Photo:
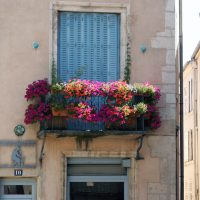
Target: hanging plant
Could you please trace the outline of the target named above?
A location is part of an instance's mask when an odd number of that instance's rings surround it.
[[[33,83],[29,84],[27,88],[26,87],[26,91],[25,98],[28,100],[26,101],[30,100],[33,100],[35,98],[42,97],[48,94],[50,90],[50,85],[48,83],[47,79],[43,79],[43,80],[34,81]]]
[[[30,104],[26,110],[25,113],[25,118],[24,120],[25,124],[32,124],[38,122],[42,122],[46,120],[50,120],[52,116],[51,113],[50,105],[42,102],[38,102],[40,103],[33,105],[35,104]]]

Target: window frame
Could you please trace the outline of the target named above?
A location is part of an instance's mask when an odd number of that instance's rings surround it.
[[[129,173],[129,169],[130,169],[134,166],[124,166],[123,164],[123,160],[125,160],[129,159],[131,163],[131,158],[115,157],[111,157],[107,156],[103,157],[93,157],[87,156],[89,157],[65,157],[66,167],[66,186],[65,191],[67,195],[67,200],[70,200],[70,183],[77,182],[110,182],[114,183],[116,182],[120,182],[124,184],[124,200],[128,200],[129,198],[129,192],[128,183],[130,178],[128,177]],[[102,164],[110,166],[115,165],[117,165],[126,168],[126,173],[122,175],[122,174],[109,175],[104,174],[104,175],[97,174],[91,175],[93,174],[88,175],[84,174],[78,175],[75,174],[71,175],[68,174],[68,169],[69,165],[79,165],[77,166],[89,165],[94,167],[98,165],[104,165]]]
[[[193,111],[193,84],[192,77],[188,82],[188,111],[189,113]]]
[[[36,198],[37,191],[36,190],[36,180],[34,179],[25,178],[11,179],[2,178],[1,180],[0,178],[0,200],[1,198],[6,199],[18,198],[19,200],[19,198],[23,200],[24,199],[31,198],[29,199],[35,200]],[[18,194],[3,194],[3,192],[1,195],[1,191],[2,193],[4,188],[5,185],[31,185],[32,189],[32,194],[28,195],[27,194],[22,195]]]
[[[57,54],[58,48],[57,50],[58,28],[58,15],[59,11],[78,12],[103,13],[112,13],[119,14],[120,16],[120,65],[119,63],[120,69],[120,79],[124,79],[124,72],[125,64],[126,52],[128,37],[130,31],[128,29],[128,21],[127,19],[130,12],[129,11],[130,9],[128,4],[122,3],[123,4],[117,3],[98,3],[76,2],[66,2],[61,1],[57,2],[51,3],[50,8],[50,14],[51,18],[50,23],[50,38],[49,67],[49,79],[51,83],[52,66],[52,62],[56,63],[55,64],[56,72],[57,70]]]

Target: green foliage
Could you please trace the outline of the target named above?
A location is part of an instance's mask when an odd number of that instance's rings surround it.
[[[64,89],[65,85],[64,83],[54,83],[56,84],[52,84],[51,89],[53,93],[62,93]]]
[[[153,86],[151,85],[143,84],[139,83],[136,83],[135,82],[134,87],[136,90],[138,94],[152,96],[155,94],[155,90]]]
[[[65,99],[63,94],[55,93],[56,94],[52,94],[50,98],[50,104],[52,108],[56,111],[63,110],[65,109],[67,104],[68,104],[67,100]]]
[[[53,109],[57,111],[62,110],[64,110],[66,107],[67,103],[67,99],[66,99],[63,91],[65,86],[65,84],[63,83],[54,83],[56,84],[52,84],[51,89],[52,93],[50,97],[50,104]]]

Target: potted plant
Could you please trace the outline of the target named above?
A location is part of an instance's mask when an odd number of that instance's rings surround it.
[[[94,106],[90,106],[89,104],[85,102],[81,102],[77,103],[73,102],[75,103],[70,103],[70,104],[66,106],[66,110],[67,114],[66,118],[69,119],[73,118],[74,119],[79,119],[88,122],[94,122],[98,121],[98,117],[96,112],[96,108]]]
[[[107,103],[113,103],[118,105],[122,105],[126,103],[127,104],[131,102],[132,100],[132,93],[134,92],[134,88],[129,86],[126,82],[120,81],[114,81],[116,82],[111,82],[102,84],[101,89],[100,88],[102,94],[107,97]]]
[[[65,97],[64,99],[64,95],[63,91],[65,86],[65,83],[54,83],[51,87],[51,95],[49,100],[51,107],[53,117],[54,116],[66,116],[66,110],[65,108],[67,104]]]
[[[108,129],[118,129],[122,128],[126,121],[130,115],[135,113],[136,111],[134,107],[131,107],[127,105],[121,106],[112,105],[108,104],[106,104],[102,106],[99,112],[99,116],[101,120],[105,122],[107,130]]]
[[[67,100],[65,99],[63,94],[55,93],[56,94],[52,94],[50,98],[50,103],[53,117],[54,116],[65,116],[67,115],[66,110]]]

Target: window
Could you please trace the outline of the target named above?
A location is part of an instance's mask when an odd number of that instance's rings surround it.
[[[58,38],[57,61],[58,76],[61,81],[66,81],[73,78],[87,79],[107,82],[108,81],[119,80],[120,68],[120,15],[118,14],[95,13],[87,12],[72,12],[62,11],[58,13]]]
[[[192,99],[193,101],[192,96],[193,95],[192,92],[193,92],[192,89],[192,79],[191,79],[188,84],[189,84],[188,89],[189,87],[189,93],[188,91],[189,97],[189,102],[188,100],[189,103],[188,108],[189,110],[187,111],[191,112],[193,108],[192,107]]]
[[[183,199],[188,200],[192,200],[193,198],[193,186],[192,182],[193,184],[192,180],[186,180],[184,183],[184,192],[185,190],[184,195],[185,198]]]
[[[5,195],[31,195],[32,193],[32,185],[4,185],[4,189],[3,191]]]
[[[188,111],[189,110],[188,105],[188,95],[187,91],[188,93],[187,87],[184,87],[184,113],[185,115]]]
[[[188,133],[188,161],[192,161],[193,159],[193,132],[191,129]]]
[[[19,179],[0,179],[0,199],[4,199],[21,200],[35,200],[36,189],[35,180],[31,179],[21,178],[17,178]]]

